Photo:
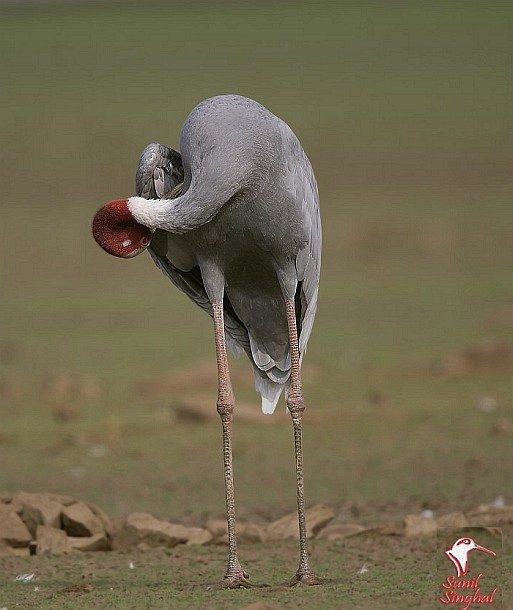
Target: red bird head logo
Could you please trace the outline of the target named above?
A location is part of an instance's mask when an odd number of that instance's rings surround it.
[[[454,565],[456,569],[456,574],[458,577],[466,575],[469,569],[469,562],[468,555],[471,550],[478,550],[493,556],[495,557],[496,553],[476,543],[472,538],[464,537],[455,541],[451,548],[445,551],[445,553],[450,560]]]

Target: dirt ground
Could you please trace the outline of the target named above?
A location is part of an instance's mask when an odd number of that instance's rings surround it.
[[[2,560],[3,580],[11,580],[20,574],[35,574],[32,581],[2,587],[1,601],[6,607],[55,608],[135,608],[139,607],[158,608],[219,608],[240,608],[257,601],[272,604],[272,608],[381,608],[436,608],[442,579],[437,573],[435,540],[419,542],[397,537],[383,537],[378,540],[370,537],[341,543],[314,542],[311,562],[328,581],[323,587],[291,589],[283,585],[294,572],[294,545],[288,543],[269,546],[247,545],[240,550],[246,566],[252,573],[255,583],[270,583],[267,588],[232,592],[204,591],[205,585],[216,582],[224,570],[225,550],[216,548],[198,549],[182,547],[171,550],[153,550],[145,552],[92,554],[75,557],[19,559],[11,558]],[[511,601],[510,590],[504,598],[504,609]],[[137,591],[137,602],[130,601],[135,587]],[[511,575],[501,585],[511,587]]]
[[[326,579],[326,584],[319,587],[290,588],[286,584],[296,568],[297,544],[293,540],[262,544],[244,542],[240,546],[240,559],[255,583],[266,587],[240,591],[216,591],[207,589],[219,581],[224,571],[227,551],[225,546],[192,547],[183,545],[172,548],[135,548],[127,552],[80,553],[64,556],[7,557],[1,558],[0,603],[5,608],[219,608],[242,609],[254,603],[267,604],[254,608],[346,608],[369,609],[436,608],[442,591],[441,584],[453,570],[443,553],[449,540],[459,531],[455,527],[436,536],[408,538],[399,533],[399,523],[395,520],[397,506],[368,508],[369,513],[381,512],[386,526],[382,524],[362,534],[335,541],[315,540],[311,542],[311,562],[316,571]],[[508,608],[513,601],[513,525],[496,530],[465,528],[465,535],[472,534],[483,546],[499,551],[501,564],[496,568],[484,557],[473,557],[473,572],[484,571],[483,587],[491,582],[499,587],[503,608]],[[412,510],[418,508],[412,505],[402,507]]]

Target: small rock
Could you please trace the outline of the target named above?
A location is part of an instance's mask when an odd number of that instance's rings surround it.
[[[88,537],[70,537],[68,538],[71,548],[85,552],[102,552],[111,550],[111,544],[108,537],[103,533]]]
[[[100,397],[103,393],[103,389],[101,383],[98,379],[94,378],[85,378],[80,381],[78,392],[81,397],[87,399],[96,399]]]
[[[37,555],[43,555],[47,554],[54,555],[65,554],[71,552],[71,547],[65,531],[45,525],[39,525],[36,532],[37,542]]]
[[[113,542],[114,548],[118,550],[130,549],[142,542],[154,547],[160,546],[171,547],[187,542],[189,538],[188,529],[184,526],[161,521],[147,513],[132,513],[127,518],[124,524],[115,534]]]
[[[497,507],[493,505],[480,505],[477,510],[467,514],[467,518],[470,526],[497,526],[513,524],[513,506],[509,506]]]
[[[89,593],[93,591],[94,590],[94,586],[90,584],[72,584],[74,585],[69,585],[65,587],[60,591],[63,593],[83,593],[81,592]]]
[[[436,535],[437,527],[437,522],[431,518],[427,518],[417,515],[408,515],[405,520],[405,535],[408,537],[420,537]]]
[[[353,534],[355,537],[398,536],[403,534],[403,528],[395,524],[385,524],[383,525],[366,527],[360,531]]]
[[[11,504],[13,500],[14,494],[11,492],[0,492],[0,503],[7,504]]]
[[[76,499],[72,498],[73,497],[57,494],[47,494],[49,498],[63,505],[64,506],[68,506],[76,502]]]
[[[0,504],[0,548],[4,547],[21,548],[27,548],[32,538],[31,534],[22,520],[9,505]]]
[[[450,513],[440,516],[436,521],[438,527],[462,528],[468,526],[468,522],[465,516],[461,511],[455,511]]]
[[[294,512],[270,524],[267,529],[269,540],[281,540],[299,537],[298,517],[296,512]],[[306,511],[307,537],[311,538],[323,527],[332,520],[335,515],[335,510],[330,506],[322,504],[318,504],[310,508]]]
[[[13,556],[21,556],[23,557],[31,555],[29,547],[25,547],[15,548],[7,546],[1,546],[0,542],[0,557]]]
[[[95,505],[90,503],[86,503],[94,515],[99,519],[102,524],[104,530],[108,535],[112,535],[113,527],[112,522],[110,518],[102,509]]]
[[[367,394],[367,402],[372,405],[377,406],[382,405],[385,401],[385,397],[382,392],[381,392],[377,390],[370,390]]]
[[[49,398],[56,401],[64,401],[74,399],[76,396],[76,380],[70,372],[66,371],[58,371],[48,377],[43,384],[43,391],[47,396]]]
[[[225,519],[208,519],[206,523],[206,528],[211,532],[214,537],[219,537],[225,535],[227,532],[227,523]]]
[[[495,497],[495,498],[492,503],[492,506],[496,508],[504,508],[506,504],[505,499],[504,497],[499,495],[500,496]]]
[[[492,433],[499,436],[511,436],[513,433],[513,422],[506,418],[500,418],[492,427]]]
[[[23,492],[17,492],[15,500],[16,504],[21,506],[20,516],[33,536],[35,537],[38,525],[47,525],[56,528],[60,528],[61,519],[61,515],[63,508],[62,504],[56,501],[47,494],[35,494]]]
[[[454,376],[472,375],[478,373],[488,373],[501,371],[506,371],[510,372],[513,364],[513,349],[509,344],[498,340],[492,337],[484,338],[478,343],[465,348],[449,352],[442,360],[436,368],[436,372],[441,375]],[[496,409],[496,405],[491,404],[492,410]],[[485,412],[489,412],[485,406]]]
[[[477,402],[477,408],[483,412],[487,413],[491,413],[495,411],[498,407],[498,403],[496,399],[490,396],[480,396]]]
[[[96,444],[91,446],[90,446],[88,450],[88,455],[91,457],[99,459],[106,457],[108,453],[107,447],[104,445],[100,444]]]
[[[345,538],[356,534],[361,532],[365,530],[365,527],[359,524],[341,523],[340,524],[330,525],[320,530],[317,536],[318,539],[324,539],[333,540]]]
[[[252,523],[238,522],[236,525],[237,538],[239,541],[263,543],[267,542],[268,538],[266,530],[257,524]],[[223,536],[217,536],[214,543],[220,545],[228,545],[228,536],[225,525]]]
[[[187,545],[203,545],[207,544],[213,540],[213,536],[211,532],[207,529],[203,528],[190,527],[187,528],[189,537],[187,541]]]
[[[77,408],[71,405],[62,405],[55,407],[52,411],[52,416],[55,421],[65,423],[77,421],[80,417],[80,414]]]
[[[144,542],[137,544],[135,548],[139,551],[144,553],[152,550],[152,547],[148,544]],[[130,566],[132,570],[133,568],[133,563],[131,567],[129,564],[129,568]]]
[[[6,503],[17,504],[21,514],[22,508],[21,503],[18,499],[30,498],[37,502],[42,498],[44,498],[61,505],[68,506],[77,502],[77,500],[69,496],[65,496],[63,495],[46,493],[42,494],[30,493],[22,491],[16,492],[6,492],[0,495],[0,502]]]
[[[242,541],[251,542],[266,543],[268,539],[267,533],[265,529],[257,524],[253,523],[246,523],[242,529],[240,533],[240,538]]]
[[[68,535],[74,537],[89,537],[100,533],[104,533],[105,529],[101,519],[96,516],[91,508],[86,503],[79,501],[63,509],[62,514],[62,526]]]

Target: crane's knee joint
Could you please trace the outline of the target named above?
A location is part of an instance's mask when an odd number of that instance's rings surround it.
[[[234,407],[233,403],[222,402],[218,402],[217,405],[217,411],[219,415],[220,415],[222,419],[225,418],[231,417],[233,413]]]
[[[305,409],[304,399],[302,395],[294,395],[292,396],[289,394],[287,402],[287,407],[289,411],[292,416],[301,416]]]

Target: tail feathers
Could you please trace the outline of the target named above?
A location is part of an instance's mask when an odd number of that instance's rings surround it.
[[[279,384],[270,380],[267,376],[263,376],[261,371],[255,370],[255,387],[262,397],[262,410],[264,414],[270,414],[274,413],[278,401],[283,390],[289,384]]]

